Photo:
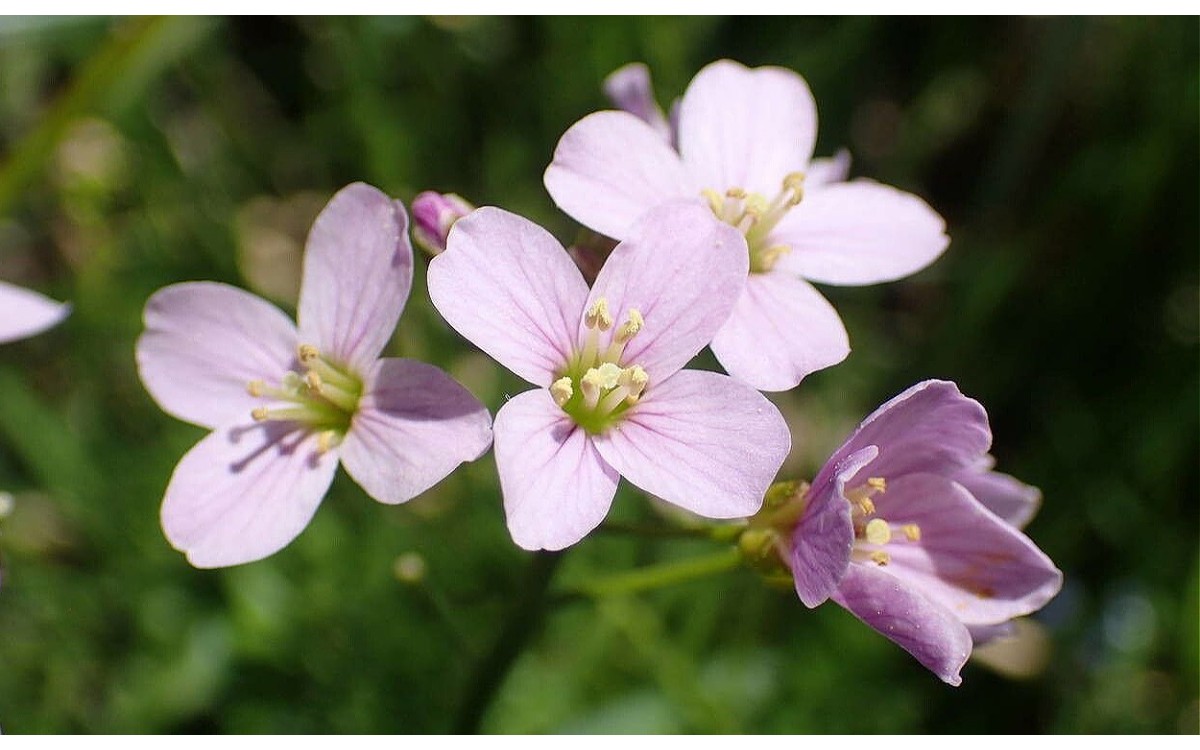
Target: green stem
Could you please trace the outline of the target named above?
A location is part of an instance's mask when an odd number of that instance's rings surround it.
[[[714,554],[666,563],[593,579],[567,587],[564,593],[582,595],[594,598],[630,594],[665,587],[735,569],[741,564],[741,556],[736,548],[731,547]]]
[[[536,553],[530,565],[522,591],[501,632],[490,650],[477,665],[469,681],[454,729],[455,734],[472,734],[478,732],[486,711],[523,648],[536,634],[546,609],[548,587],[562,556],[561,552]]]
[[[746,527],[738,524],[730,524],[695,526],[666,526],[646,523],[605,521],[597,530],[602,533],[659,538],[698,538],[726,542],[735,540]]]

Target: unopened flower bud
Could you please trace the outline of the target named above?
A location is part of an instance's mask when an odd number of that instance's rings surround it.
[[[455,222],[476,208],[455,193],[443,194],[432,191],[426,191],[417,195],[412,201],[411,208],[413,221],[412,228],[413,239],[428,255],[435,256],[446,250],[447,238],[451,228]]]

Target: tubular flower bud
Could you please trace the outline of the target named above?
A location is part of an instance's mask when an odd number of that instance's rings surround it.
[[[421,249],[431,256],[435,256],[444,251],[450,230],[455,222],[475,209],[473,205],[456,194],[450,193],[443,194],[432,191],[426,191],[417,195],[412,201],[412,231],[413,239]]]

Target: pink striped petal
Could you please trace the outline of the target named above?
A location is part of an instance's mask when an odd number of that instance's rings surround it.
[[[436,309],[455,330],[517,375],[537,385],[549,386],[565,365],[577,342],[576,331],[589,290],[581,274],[563,247],[543,228],[517,215],[492,207],[483,207],[456,222],[449,237],[446,251],[429,262],[428,291]]]
[[[645,211],[664,202],[679,198],[700,199],[700,191],[683,166],[677,154],[654,128],[628,112],[604,111],[588,115],[568,129],[558,143],[551,163],[544,175],[544,185],[558,207],[577,221],[596,231],[617,239],[626,238],[631,227]]]
[[[923,665],[951,686],[961,685],[960,672],[972,650],[972,640],[967,628],[948,609],[926,598],[883,569],[867,565],[853,564],[833,596],[834,600],[864,622],[909,652]]]
[[[850,351],[847,333],[835,309],[818,291],[802,279],[776,272],[750,274],[735,308],[711,343],[712,351],[730,375],[763,391],[781,391],[793,388],[812,372],[829,367],[844,360]]]
[[[310,232],[305,251],[303,279],[299,302],[298,319],[302,342],[314,345],[324,353],[360,372],[371,366],[391,337],[411,289],[413,254],[407,231],[408,220],[402,205],[368,184],[354,183],[337,192],[318,216]]]
[[[1038,488],[1024,483],[1009,475],[991,470],[994,460],[988,455],[977,465],[954,473],[951,478],[963,485],[979,502],[1007,523],[1017,529],[1024,528],[1036,514],[1041,504],[1042,494]]]
[[[287,371],[296,368],[297,333],[290,319],[278,308],[250,293],[228,285],[210,282],[193,282],[169,286],[155,293],[147,302],[144,313],[145,328],[136,345],[136,358],[142,383],[163,410],[179,419],[209,428],[245,422],[262,400],[248,395],[247,385],[255,379],[277,384]]]
[[[805,80],[793,71],[777,67],[748,68],[733,61],[721,60],[705,67],[694,77],[682,99],[679,117],[679,148],[684,162],[701,187],[723,192],[728,188],[738,187],[770,197],[779,193],[786,174],[804,171],[812,154],[816,136],[817,118],[815,102]]]
[[[748,254],[743,236],[733,228],[717,220],[707,208],[687,202],[674,202],[651,210],[631,231],[631,236],[616,247],[601,270],[588,296],[587,307],[603,296],[616,323],[601,340],[605,346],[626,319],[631,309],[639,310],[646,324],[625,347],[622,365],[640,364],[652,378],[662,381],[683,366],[707,344],[728,317],[742,289],[748,270]],[[581,341],[587,330],[581,316],[578,331]]]
[[[624,477],[643,490],[690,511],[709,518],[731,518],[752,516],[761,506],[766,491],[790,450],[790,435],[786,422],[773,404],[755,390],[718,373],[684,369],[661,383],[651,381],[643,398],[618,425],[593,439],[602,457]]]
[[[335,453],[319,453],[316,438],[283,422],[222,428],[205,437],[181,459],[168,485],[161,511],[162,527],[171,545],[185,554],[194,566],[203,568],[222,567],[259,560],[285,547],[307,526],[331,482],[338,463]]]
[[[588,434],[569,420],[544,388],[518,394],[500,409],[495,420],[495,454],[509,531],[515,543],[526,550],[559,550],[576,543],[602,522],[608,511],[616,491],[619,475],[600,455]]]
[[[0,281],[0,343],[6,343],[34,335],[51,327],[62,321],[70,312],[70,305],[56,302],[32,291]]]
[[[484,406],[462,386],[437,367],[416,361],[401,359],[381,359],[365,375],[364,394],[339,452],[345,469],[366,492],[378,501],[391,504],[402,503],[420,494],[444,478],[460,464],[478,458],[491,445],[491,418]]]
[[[780,258],[777,268],[794,273],[815,282],[840,285],[862,285],[891,281],[916,273],[937,259],[949,244],[944,220],[919,197],[866,179],[851,182],[827,185],[806,195],[802,202],[788,213],[770,235],[770,244],[788,245],[792,250]]]

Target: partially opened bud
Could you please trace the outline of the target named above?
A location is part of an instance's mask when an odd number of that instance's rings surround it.
[[[432,191],[426,191],[417,195],[411,203],[413,240],[430,256],[436,256],[445,250],[449,231],[455,222],[476,208],[456,194],[443,194]]]

